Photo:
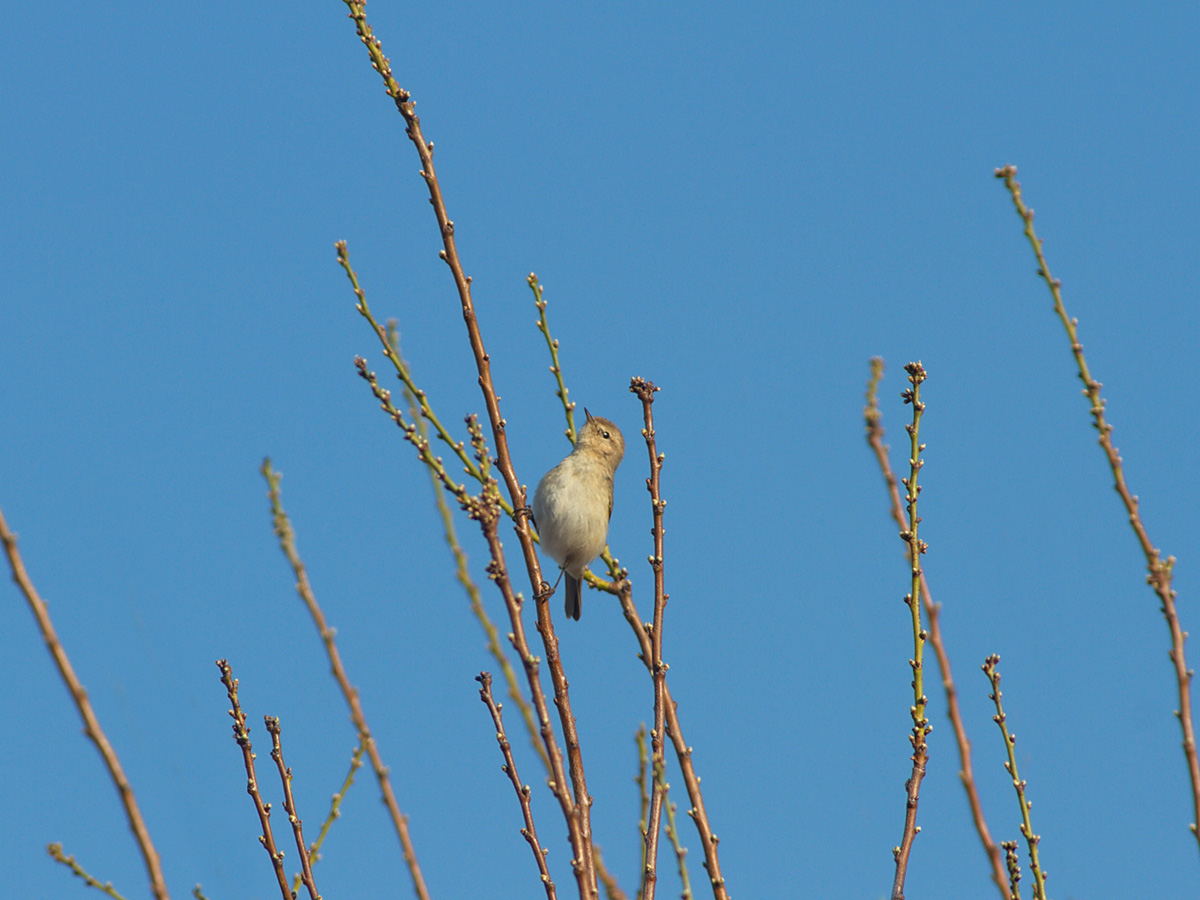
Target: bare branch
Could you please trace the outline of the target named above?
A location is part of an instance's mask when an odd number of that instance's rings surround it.
[[[508,610],[512,627],[509,637],[525,669],[531,697],[541,725],[540,731],[552,765],[551,790],[559,802],[566,824],[574,855],[572,863],[581,897],[598,895],[595,878],[595,868],[585,865],[585,847],[587,860],[593,858],[590,837],[585,838],[581,827],[583,818],[579,805],[567,790],[563,759],[550,718],[548,704],[538,676],[540,661],[529,648],[521,615],[523,599],[513,590],[498,532],[499,514],[499,496],[498,487],[493,479],[479,497],[469,497],[465,505],[469,517],[480,523],[491,557],[486,571],[500,590]]]
[[[668,596],[665,591],[663,564],[664,544],[663,511],[666,503],[661,499],[660,476],[664,455],[657,452],[652,409],[655,393],[660,389],[651,382],[636,377],[631,380],[630,389],[642,402],[644,427],[642,431],[649,455],[650,475],[646,481],[647,491],[651,493],[654,547],[654,553],[649,559],[654,574],[655,594],[653,621],[651,632],[651,671],[653,680],[655,721],[651,735],[652,765],[654,780],[646,831],[644,835],[645,848],[641,900],[653,900],[657,879],[657,855],[665,788],[664,770],[665,722],[666,691],[665,686],[666,665],[662,658],[662,639],[663,615]]]
[[[11,569],[13,580],[27,600],[49,651],[85,725],[84,733],[96,746],[117,789],[131,829],[142,855],[156,900],[169,900],[160,858],[151,838],[130,783],[113,748],[107,738],[92,707],[86,691],[76,674],[52,624],[47,605],[37,592],[27,572],[17,547],[17,535],[9,529],[0,510],[0,538]]]
[[[292,781],[292,770],[285,765],[282,754],[281,737],[281,728],[277,717],[265,716],[265,725],[272,739],[271,757],[275,761],[281,780],[284,796],[284,807],[292,828],[302,868],[302,880],[309,893],[311,900],[322,900],[316,888],[311,868],[311,862],[307,846],[304,840],[301,820],[297,813],[291,785]]]
[[[1009,891],[1007,895],[1008,900],[1021,900],[1020,895],[1019,884],[1021,877],[1019,861],[1017,850],[1018,843],[1014,841],[1004,841],[1001,845],[1005,852],[1005,859],[1009,881]]]
[[[666,734],[671,738],[685,783],[691,807],[688,812],[697,829],[705,857],[704,865],[715,900],[730,900],[721,872],[717,850],[719,838],[713,831],[708,818],[700,785],[692,759],[693,748],[687,744],[682,732],[677,713],[677,703],[672,699],[669,686],[664,686]],[[624,615],[638,640],[640,649],[639,657],[651,673],[653,653],[647,624],[641,621],[632,600],[632,586],[626,577],[610,587],[616,593]]]
[[[1186,664],[1184,645],[1187,634],[1181,627],[1176,609],[1176,593],[1172,587],[1174,556],[1163,558],[1150,539],[1140,517],[1138,497],[1130,492],[1126,483],[1121,457],[1111,438],[1112,427],[1105,419],[1105,402],[1100,395],[1102,384],[1091,376],[1077,332],[1078,320],[1068,317],[1061,296],[1061,282],[1051,275],[1042,250],[1042,241],[1037,237],[1033,226],[1034,212],[1024,204],[1015,166],[1010,165],[995,170],[996,177],[1003,180],[1012,197],[1017,212],[1024,224],[1024,232],[1034,251],[1038,265],[1038,272],[1050,289],[1056,312],[1065,329],[1090,408],[1094,426],[1113,475],[1115,489],[1123,502],[1129,521],[1146,560],[1148,573],[1147,581],[1159,597],[1171,637],[1169,656],[1175,669],[1179,702],[1177,713],[1183,734],[1183,747],[1192,788],[1193,820],[1189,827],[1200,845],[1200,758],[1197,753],[1190,692],[1191,671]]]
[[[521,832],[532,849],[547,896],[548,900],[556,900],[556,890],[546,862],[546,850],[539,842],[532,813],[530,798],[530,788],[521,782],[502,721],[501,706],[496,703],[492,695],[491,686],[492,677],[490,673],[483,672],[475,679],[481,683],[480,697],[489,710],[496,729],[496,737],[505,760],[503,771],[508,775],[516,793],[521,806],[525,825]]]

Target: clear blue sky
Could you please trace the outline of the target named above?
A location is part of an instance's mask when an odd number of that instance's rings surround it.
[[[1065,341],[995,166],[1015,163],[1084,343],[1153,540],[1180,559],[1175,580],[1184,628],[1200,628],[1196,388],[1200,318],[1197,10],[1192,6],[884,4],[619,4],[584,12],[561,4],[373,3],[367,9],[401,84],[415,95],[470,275],[520,478],[530,486],[568,450],[525,274],[540,274],[573,399],[618,422],[629,439],[610,535],[648,617],[650,512],[632,374],[654,379],[668,529],[666,658],[734,897],[885,897],[902,828],[911,696],[905,562],[860,420],[868,357],[885,356],[884,417],[894,446],[903,441],[902,364],[918,357],[927,365],[923,532],[992,833],[1016,840],[1018,820],[979,664],[996,651],[1053,898],[1132,896],[1194,896],[1200,879],[1164,624],[1096,443]],[[44,3],[0,28],[0,283],[0,503],[146,813],[176,899],[200,881],[211,900],[276,897],[213,660],[232,661],[252,723],[279,715],[302,816],[315,827],[345,771],[355,737],[271,531],[259,461],[274,457],[305,559],[395,780],[434,897],[528,898],[541,892],[474,675],[492,667],[441,542],[427,477],[352,370],[355,353],[383,362],[333,256],[344,238],[375,311],[399,319],[406,355],[446,423],[483,408],[416,155],[339,1],[253,5]],[[19,595],[3,581],[1,893],[14,897],[84,897],[86,889],[44,854],[54,840],[132,899],[147,883],[116,798]],[[582,621],[560,627],[601,846],[629,892],[638,866],[633,731],[651,716],[651,687],[613,600],[588,592]],[[996,897],[958,785],[956,752],[931,668],[931,754],[908,883],[911,898]],[[316,871],[326,897],[410,894],[372,779],[363,771]],[[514,742],[561,893],[572,894],[564,830],[525,741]],[[483,546],[465,519],[459,526],[479,578]],[[698,898],[705,896],[697,837],[686,828]]]

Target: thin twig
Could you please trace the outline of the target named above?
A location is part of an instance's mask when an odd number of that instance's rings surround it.
[[[102,883],[91,875],[71,856],[65,855],[61,843],[52,843],[47,846],[48,853],[55,861],[70,868],[74,875],[82,879],[87,886],[94,888],[111,897],[115,900],[126,900],[114,887],[110,881]]]
[[[580,741],[569,697],[569,690],[549,609],[549,591],[542,588],[544,582],[529,523],[529,511],[524,490],[516,474],[508,447],[505,422],[500,412],[499,399],[493,386],[489,358],[482,339],[471,294],[470,279],[465,273],[457,253],[453,223],[448,214],[433,162],[433,146],[424,138],[411,94],[398,85],[380,43],[366,21],[363,2],[345,0],[359,35],[407,127],[406,133],[417,151],[443,243],[440,257],[446,262],[454,280],[491,427],[497,466],[504,480],[514,511],[514,524],[536,601],[538,630],[541,635],[566,749],[574,798],[572,815],[575,823],[568,829],[579,838],[572,841],[584,883],[582,894],[588,900],[599,897],[593,852],[590,810],[591,800],[586,783]],[[509,608],[520,613],[518,604]]]
[[[330,810],[322,825],[317,837],[308,847],[308,853],[311,865],[315,865],[321,858],[320,849],[333,824],[340,816],[340,806],[347,792],[353,783],[356,774],[362,763],[362,758],[365,753],[365,747],[361,742],[355,747],[349,769],[340,790],[332,796]],[[303,872],[293,875],[292,888],[293,893],[297,893],[301,885]]]
[[[531,807],[530,788],[521,782],[502,721],[501,706],[496,703],[492,695],[491,689],[492,675],[487,672],[482,672],[475,679],[481,684],[480,697],[489,710],[496,729],[496,737],[506,763],[501,768],[509,777],[520,803],[525,824],[521,831],[532,850],[548,900],[556,900],[556,890],[546,862],[546,850],[540,843],[537,835]]]
[[[655,771],[654,778],[661,783],[663,798],[667,819],[665,830],[676,855],[678,872],[682,887],[681,897],[685,900],[691,900],[692,896],[689,875],[685,860],[688,850],[682,846],[675,818],[677,805],[669,800],[669,785],[665,779],[665,770],[659,769]],[[645,835],[648,827],[647,816],[651,801],[647,778],[649,763],[646,728],[642,723],[634,735],[638,753],[638,771],[634,781],[638,784],[640,804],[639,831],[643,836],[642,847],[642,866],[644,871],[646,854]]]
[[[1140,517],[1138,497],[1130,492],[1125,479],[1121,457],[1111,438],[1112,426],[1105,419],[1105,402],[1100,395],[1102,384],[1091,377],[1077,332],[1078,320],[1068,316],[1061,298],[1061,281],[1051,275],[1033,225],[1034,212],[1024,204],[1015,166],[1008,165],[995,171],[996,177],[1002,179],[1010,193],[1017,212],[1024,224],[1024,232],[1034,251],[1038,265],[1038,274],[1050,288],[1055,310],[1067,333],[1079,376],[1084,385],[1083,393],[1088,399],[1094,426],[1113,475],[1114,486],[1124,505],[1132,528],[1146,560],[1148,573],[1147,581],[1159,597],[1171,637],[1169,656],[1175,669],[1180,708],[1176,712],[1183,734],[1183,747],[1192,788],[1193,820],[1189,827],[1200,845],[1200,757],[1197,752],[1190,692],[1192,673],[1186,662],[1184,645],[1187,634],[1181,627],[1176,609],[1176,593],[1172,587],[1174,556],[1163,558],[1150,539]]]
[[[693,820],[698,832],[705,857],[703,865],[707,873],[715,900],[730,900],[721,872],[718,853],[719,837],[713,832],[706,810],[700,784],[692,759],[693,748],[686,743],[677,715],[677,704],[672,698],[669,686],[665,686],[666,731],[674,746],[691,805],[688,814]],[[626,577],[613,585],[626,620],[633,630],[640,647],[639,657],[651,672],[652,647],[647,624],[641,621],[632,600],[632,586]]]
[[[922,365],[917,362],[905,365],[911,387],[901,394],[905,402],[913,406],[913,421],[905,427],[910,436],[910,474],[903,482],[906,488],[907,526],[899,535],[907,543],[911,573],[910,592],[904,599],[911,612],[914,646],[914,656],[910,663],[913,673],[914,704],[910,709],[913,725],[910,741],[913,749],[911,774],[906,783],[906,813],[902,842],[894,851],[896,870],[892,890],[892,900],[903,900],[906,872],[913,842],[920,829],[916,822],[920,786],[926,770],[928,755],[926,739],[931,727],[925,714],[927,701],[923,688],[923,652],[926,635],[921,623],[921,601],[920,597],[922,569],[920,558],[928,547],[918,536],[919,517],[917,512],[919,492],[918,476],[923,464],[919,454],[925,449],[919,440],[919,425],[926,405],[920,400],[920,386],[927,377]]]
[[[356,309],[368,322],[381,343],[384,355],[392,362],[399,379],[403,384],[406,398],[412,395],[419,407],[422,418],[432,424],[438,436],[455,454],[464,465],[464,469],[470,476],[482,484],[486,478],[485,470],[467,453],[465,443],[453,439],[432,408],[424,391],[413,382],[410,371],[393,344],[390,334],[373,316],[356,273],[349,263],[348,246],[344,240],[335,243],[338,261],[347,275],[357,300]],[[421,428],[421,434],[427,437],[427,429]],[[505,510],[512,515],[511,505]],[[414,421],[421,421],[414,415]]]
[[[469,495],[464,484],[455,481],[446,470],[442,458],[434,455],[429,440],[421,435],[415,424],[409,423],[404,417],[403,413],[393,404],[391,392],[379,385],[376,373],[369,368],[365,359],[361,357],[355,357],[355,366],[359,376],[369,384],[373,394],[380,402],[381,408],[395,423],[401,430],[405,439],[417,449],[419,459],[438,479],[460,504],[464,504]]]
[[[1020,779],[1015,756],[1015,744],[1016,736],[1008,731],[1005,714],[1002,707],[998,664],[1001,658],[993,653],[981,667],[991,684],[992,692],[989,696],[996,706],[996,714],[993,718],[1002,733],[1008,758],[1004,765],[1012,780],[1022,815],[1020,830],[1026,841],[1030,858],[1030,867],[1033,874],[1033,900],[1047,900],[1045,889],[1047,874],[1041,867],[1038,853],[1041,837],[1033,832],[1030,815],[1031,803],[1025,796],[1026,781]]]
[[[272,739],[271,757],[275,762],[280,776],[284,794],[284,807],[292,828],[301,864],[302,880],[309,893],[311,900],[321,900],[321,896],[317,890],[311,868],[310,856],[303,836],[302,821],[297,813],[291,785],[293,776],[291,768],[285,765],[282,754],[281,737],[281,728],[277,717],[265,716],[265,725]]]
[[[202,893],[202,885],[198,884],[192,889],[192,894],[195,900],[208,900],[208,898]]]
[[[552,361],[550,371],[555,377],[557,384],[555,394],[560,400],[563,406],[567,424],[565,434],[572,445],[576,442],[576,434],[573,413],[576,404],[569,400],[569,394],[564,382],[558,354],[559,342],[551,336],[546,315],[547,303],[543,297],[543,287],[539,282],[536,274],[531,272],[527,277],[527,281],[535,297],[535,304],[539,312],[538,328],[545,338]]]
[[[666,802],[665,807],[667,819],[665,829],[667,835],[672,844],[677,859],[677,868],[681,883],[681,900],[692,900],[692,893],[689,873],[686,863],[687,849],[682,845],[676,821],[677,804],[673,802]],[[664,802],[669,797],[669,786],[665,781],[665,772],[660,774],[664,779]]]
[[[666,504],[661,498],[660,475],[665,455],[657,452],[652,407],[655,392],[659,390],[652,382],[636,377],[631,380],[630,389],[642,402],[644,427],[642,431],[649,455],[650,475],[645,482],[652,501],[652,532],[655,552],[648,558],[654,574],[655,594],[651,643],[651,651],[655,723],[651,734],[652,768],[655,775],[645,837],[646,848],[642,880],[641,900],[653,900],[657,878],[657,853],[666,780],[662,777],[665,767],[665,679],[667,667],[662,658],[663,615],[668,596],[665,591],[663,563],[664,545],[663,511]]]
[[[270,823],[270,804],[264,803],[258,788],[255,770],[255,757],[249,737],[249,729],[238,699],[238,681],[233,678],[231,667],[224,658],[215,662],[221,672],[221,680],[226,689],[232,708],[228,713],[234,721],[232,734],[242,751],[244,765],[247,776],[247,792],[253,800],[263,831],[259,839],[271,858],[283,900],[294,900],[289,886],[282,862],[284,854],[277,849]]]
[[[111,744],[108,740],[91,705],[86,691],[76,674],[52,624],[47,605],[37,592],[26,570],[17,546],[17,535],[9,529],[3,514],[0,510],[0,540],[3,544],[14,581],[28,602],[49,651],[85,725],[84,734],[95,744],[118,791],[129,824],[139,848],[150,879],[151,888],[156,900],[169,900],[160,858],[151,838],[130,783]]]
[[[947,703],[947,714],[953,729],[960,758],[959,776],[968,800],[974,824],[992,869],[992,878],[1005,899],[1009,896],[1009,885],[1000,849],[990,834],[973,774],[970,744],[960,710],[957,689],[952,675],[950,662],[940,628],[941,605],[933,602],[925,574],[922,570],[920,585],[921,600],[928,621],[927,638],[937,658]],[[871,375],[867,391],[867,404],[864,410],[868,442],[875,454],[889,491],[891,516],[902,531],[906,526],[898,481],[890,465],[889,448],[884,442],[885,431],[882,425],[882,414],[878,408],[877,391],[884,369],[884,361],[878,357],[871,360]]]
[[[646,848],[645,837],[648,826],[647,822],[650,800],[648,772],[649,764],[649,754],[646,728],[643,722],[639,727],[635,735],[635,740],[638,753],[638,770],[635,780],[639,790],[639,818],[638,823],[641,840],[641,870],[644,871],[646,863]]]
[[[407,817],[400,811],[388,770],[366,720],[357,689],[353,687],[345,671],[335,639],[336,631],[329,625],[321,608],[317,602],[302,561],[295,546],[295,534],[287,515],[281,506],[280,485],[281,475],[274,470],[268,457],[263,463],[261,471],[268,484],[275,533],[295,575],[297,593],[304,603],[318,630],[330,661],[331,671],[346,701],[360,742],[366,749],[399,840],[412,879],[415,892],[420,900],[429,900],[429,895],[410,835]]]

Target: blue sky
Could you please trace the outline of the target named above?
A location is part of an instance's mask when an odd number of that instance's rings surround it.
[[[1200,875],[1165,627],[1087,415],[1065,339],[995,166],[1016,163],[1054,274],[1061,278],[1153,541],[1179,558],[1175,581],[1184,628],[1200,622],[1196,466],[1200,260],[1196,8],[1103,5],[724,5],[403,4],[374,0],[367,13],[430,138],[507,419],[517,474],[529,487],[568,450],[526,275],[540,275],[572,398],[623,427],[630,449],[618,475],[610,539],[650,616],[650,510],[632,374],[652,378],[667,511],[665,656],[733,896],[886,897],[902,827],[911,695],[905,561],[860,421],[869,357],[887,358],[882,404],[892,444],[903,443],[902,364],[920,358],[928,370],[922,534],[993,834],[1017,840],[1018,817],[979,664],[995,651],[1053,898],[1126,896],[1194,894]],[[492,667],[442,541],[426,475],[352,370],[356,353],[384,368],[333,252],[344,238],[375,313],[397,318],[414,373],[447,424],[484,407],[415,153],[339,2],[242,5],[47,3],[1,30],[0,257],[0,504],[145,811],[175,898],[201,883],[210,899],[276,897],[213,660],[231,659],[252,725],[279,715],[302,818],[318,825],[346,770],[355,737],[271,531],[260,460],[274,458],[304,558],[389,766],[434,897],[530,897],[540,890],[474,675]],[[129,897],[144,896],[145,877],[118,803],[19,595],[5,580],[0,603],[4,894],[16,897],[83,896],[87,889],[43,852],[53,840]],[[559,627],[593,797],[595,837],[628,892],[638,865],[634,730],[651,716],[651,688],[614,601],[588,592],[582,621]],[[910,897],[995,896],[958,782],[952,737],[931,669],[931,756],[908,883]],[[315,873],[324,895],[410,894],[372,779],[361,773]],[[513,740],[560,891],[571,894],[565,833],[525,740]],[[465,518],[459,527],[479,579],[483,545]],[[694,883],[703,882],[695,831],[684,829]]]

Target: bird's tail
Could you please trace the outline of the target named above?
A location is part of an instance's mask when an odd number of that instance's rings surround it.
[[[579,621],[581,614],[581,582],[569,573],[565,573],[565,610],[567,617]]]

